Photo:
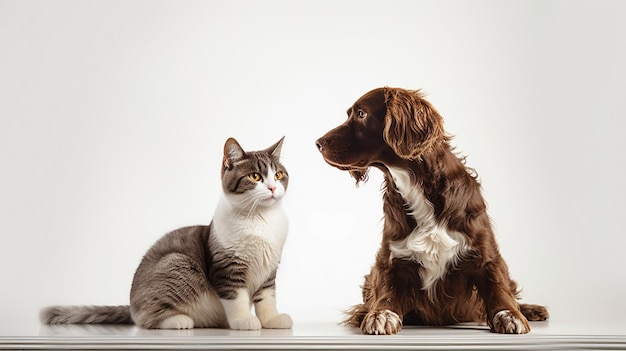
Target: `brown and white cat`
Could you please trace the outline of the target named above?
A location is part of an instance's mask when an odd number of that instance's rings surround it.
[[[290,315],[277,313],[275,291],[275,278],[288,228],[287,217],[280,204],[290,180],[286,168],[278,161],[284,138],[263,151],[245,152],[234,138],[230,138],[225,142],[221,174],[223,194],[210,225],[185,227],[166,234],[153,245],[144,256],[135,273],[130,294],[130,306],[55,306],[44,309],[41,314],[42,322],[50,324],[111,324],[134,323],[145,328],[186,329],[197,327],[213,327],[249,330],[264,328],[292,328]],[[251,314],[252,303],[256,316]]]

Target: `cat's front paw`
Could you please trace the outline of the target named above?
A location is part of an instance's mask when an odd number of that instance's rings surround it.
[[[279,314],[275,316],[262,323],[263,328],[272,329],[291,329],[293,324],[291,317],[287,314]]]
[[[186,315],[180,314],[179,315],[175,315],[167,318],[160,323],[159,328],[162,329],[194,329],[194,322],[192,318]]]
[[[257,317],[253,316],[238,318],[229,321],[230,328],[237,330],[257,330],[261,329],[261,322]]]

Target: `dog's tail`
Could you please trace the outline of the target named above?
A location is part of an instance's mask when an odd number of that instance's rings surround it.
[[[130,312],[130,306],[126,305],[122,306],[54,306],[45,308],[41,311],[40,316],[41,321],[46,324],[133,324]]]
[[[528,321],[544,321],[549,318],[549,314],[548,309],[544,306],[533,304],[519,304],[520,312],[525,316]]]

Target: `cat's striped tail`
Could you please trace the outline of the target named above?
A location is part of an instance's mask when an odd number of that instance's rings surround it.
[[[41,311],[40,318],[43,323],[48,324],[133,324],[130,312],[130,306],[125,305],[121,306],[54,306],[45,308]]]

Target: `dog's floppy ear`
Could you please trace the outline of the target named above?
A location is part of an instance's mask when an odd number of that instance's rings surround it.
[[[420,159],[423,154],[433,149],[435,145],[445,140],[445,135],[442,118],[432,105],[425,100],[419,90],[414,91],[397,88],[385,88],[385,96],[386,112],[383,136],[385,141],[394,151],[400,157],[410,160]]]

